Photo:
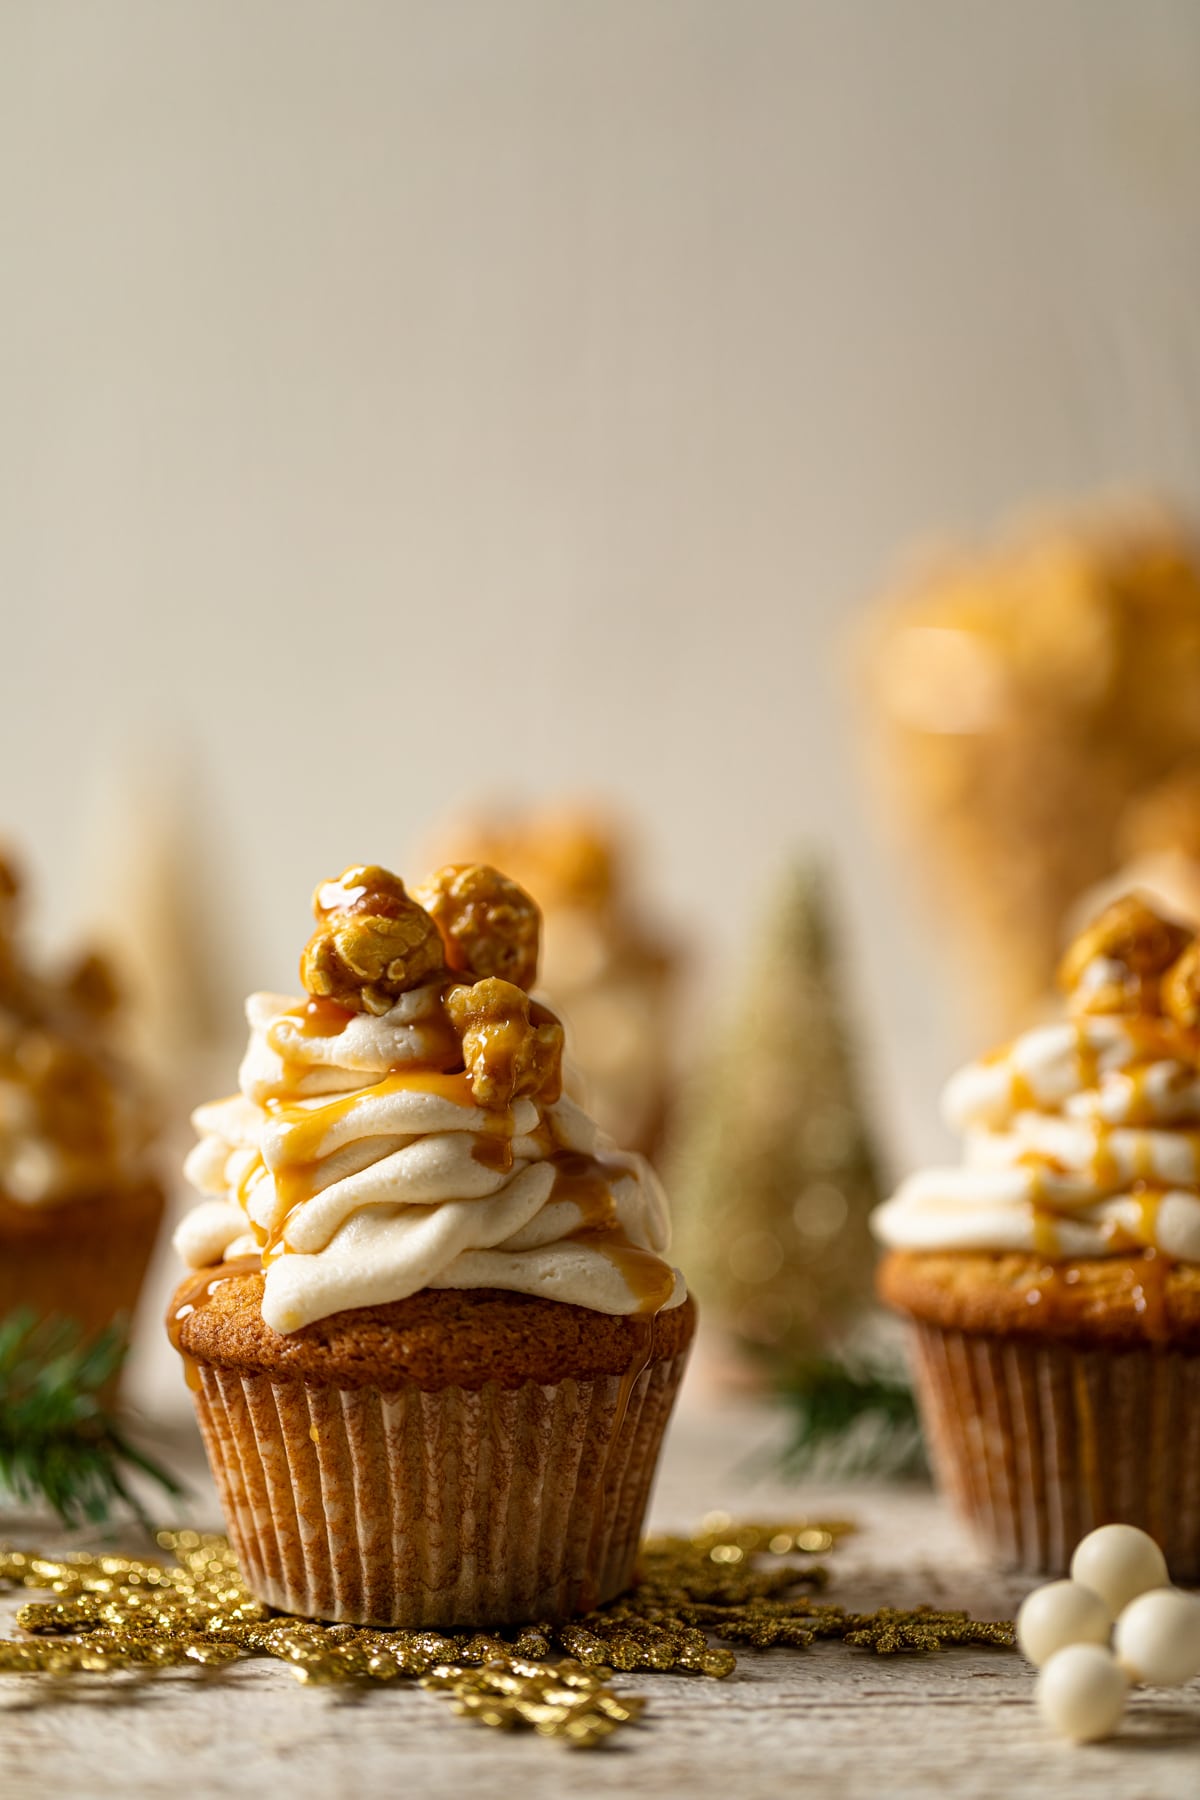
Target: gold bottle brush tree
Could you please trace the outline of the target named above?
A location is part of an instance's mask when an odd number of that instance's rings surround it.
[[[881,1195],[839,979],[826,878],[814,863],[790,870],[775,898],[734,1020],[715,1059],[695,1076],[670,1161],[669,1180],[678,1235],[703,1312],[783,1383],[838,1340],[869,1306],[875,1254],[867,1219]]]

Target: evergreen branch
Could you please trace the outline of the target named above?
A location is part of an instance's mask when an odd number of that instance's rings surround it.
[[[877,1366],[829,1357],[815,1357],[794,1366],[779,1382],[779,1395],[793,1414],[793,1430],[783,1456],[788,1467],[827,1479],[844,1479],[867,1475],[886,1477],[921,1475],[928,1469],[913,1390],[902,1376]]]
[[[45,1501],[67,1527],[102,1523],[121,1505],[149,1529],[149,1521],[127,1478],[136,1469],[174,1497],[184,1491],[171,1475],[131,1443],[107,1403],[104,1390],[117,1374],[127,1353],[124,1334],[113,1325],[88,1342],[76,1323],[63,1319],[41,1320],[23,1310],[0,1319],[0,1489],[22,1504]]]

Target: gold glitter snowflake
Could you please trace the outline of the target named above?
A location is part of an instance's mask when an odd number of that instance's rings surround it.
[[[23,1604],[16,1617],[22,1637],[0,1641],[0,1673],[64,1676],[134,1673],[181,1667],[213,1671],[247,1655],[277,1658],[304,1684],[384,1684],[404,1677],[446,1695],[458,1715],[506,1730],[523,1726],[576,1747],[591,1747],[639,1717],[646,1702],[613,1689],[614,1673],[650,1672],[723,1678],[737,1665],[728,1645],[804,1647],[829,1637],[886,1654],[962,1644],[1012,1645],[1012,1625],[924,1608],[856,1614],[813,1598],[828,1579],[823,1565],[784,1560],[824,1553],[851,1527],[844,1521],[739,1522],[713,1513],[692,1537],[653,1537],[645,1542],[636,1584],[623,1598],[569,1623],[536,1622],[507,1633],[387,1629],[325,1624],[274,1613],[247,1592],[226,1538],[185,1531],[158,1533],[158,1545],[174,1562],[75,1552],[60,1559],[0,1547],[0,1586],[46,1592],[54,1598]]]

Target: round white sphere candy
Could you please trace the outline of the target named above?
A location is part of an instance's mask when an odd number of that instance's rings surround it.
[[[1093,1643],[1071,1644],[1056,1652],[1042,1668],[1037,1679],[1036,1700],[1044,1720],[1056,1732],[1077,1742],[1092,1742],[1110,1735],[1122,1717],[1128,1679],[1108,1648]]]
[[[1162,1551],[1148,1533],[1128,1524],[1114,1523],[1098,1528],[1082,1539],[1075,1550],[1070,1567],[1071,1577],[1101,1596],[1114,1620],[1133,1599],[1150,1589],[1168,1586],[1170,1578]]]
[[[1046,1584],[1030,1593],[1019,1608],[1015,1623],[1017,1641],[1025,1656],[1036,1666],[1041,1667],[1058,1651],[1071,1644],[1088,1643],[1108,1645],[1113,1621],[1105,1602],[1092,1590],[1073,1580],[1063,1579]]]
[[[1179,1686],[1200,1672],[1200,1598],[1171,1587],[1163,1587],[1140,1594],[1122,1612],[1115,1627],[1114,1644],[1115,1655],[1131,1679],[1153,1686]]]

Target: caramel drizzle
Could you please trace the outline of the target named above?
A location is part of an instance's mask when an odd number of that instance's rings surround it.
[[[297,1099],[298,1078],[309,1066],[289,1054],[289,1038],[279,1031],[286,1019],[290,1038],[335,1037],[356,1014],[330,1000],[312,999],[280,1016],[268,1029],[267,1041],[285,1065],[281,1087],[263,1102],[268,1113],[284,1127],[283,1159],[272,1172],[276,1201],[270,1228],[249,1221],[261,1247],[263,1267],[287,1251],[286,1230],[295,1212],[320,1191],[328,1156],[320,1154],[331,1130],[367,1097],[407,1092],[436,1094],[481,1116],[482,1129],[474,1135],[471,1156],[484,1167],[505,1175],[514,1167],[512,1107],[491,1110],[479,1107],[461,1060],[461,1045],[452,1028],[442,1022],[449,1041],[443,1045],[441,1028],[429,1021],[436,1047],[428,1062],[396,1064],[378,1082],[315,1105]],[[611,1185],[614,1177],[633,1168],[628,1159],[598,1157],[555,1148],[550,1122],[543,1117],[534,1133],[555,1173],[548,1203],[568,1200],[579,1209],[579,1223],[567,1236],[603,1256],[618,1270],[635,1301],[635,1316],[653,1317],[674,1295],[674,1271],[661,1257],[632,1243],[619,1220]],[[235,1191],[244,1212],[249,1194],[267,1169],[259,1157],[244,1171]]]
[[[1149,1066],[1165,1060],[1180,1062],[1200,1060],[1200,1033],[1188,1031],[1169,1019],[1141,1016],[1121,1019],[1121,1026],[1134,1043],[1137,1060],[1115,1071],[1131,1084],[1124,1117],[1117,1126],[1095,1120],[1092,1155],[1079,1172],[1102,1198],[1125,1190],[1138,1203],[1137,1223],[1110,1221],[1104,1226],[1110,1254],[1144,1250],[1164,1258],[1156,1243],[1158,1217],[1166,1187],[1157,1167],[1151,1132],[1160,1131],[1187,1136],[1200,1157],[1200,1132],[1187,1130],[1152,1115],[1147,1106]],[[1063,1163],[1046,1152],[1029,1148],[1014,1159],[1030,1176],[1034,1253],[1050,1260],[1063,1257],[1059,1224],[1071,1218],[1076,1208],[1052,1193],[1045,1177],[1069,1172]],[[1074,1029],[1078,1081],[1082,1087],[1097,1087],[1101,1081],[1099,1048],[1088,1040],[1087,1021],[1079,1021]],[[1040,1100],[1023,1072],[1010,1067],[1010,1103],[1013,1109],[1052,1114],[1059,1109]],[[1131,1164],[1127,1166],[1118,1157],[1111,1141],[1113,1130],[1145,1132],[1135,1145]],[[1011,1054],[1011,1046],[982,1059],[985,1063],[998,1064]]]
[[[259,1256],[248,1256],[229,1260],[222,1265],[216,1275],[211,1268],[194,1272],[179,1289],[176,1298],[179,1302],[166,1322],[169,1339],[182,1360],[188,1386],[195,1392],[201,1385],[198,1366],[182,1345],[183,1326],[188,1318],[211,1303],[217,1292],[229,1281],[262,1270]]]
[[[1134,1310],[1142,1317],[1149,1342],[1160,1347],[1169,1343],[1168,1278],[1173,1259],[1158,1246],[1158,1218],[1167,1189],[1158,1171],[1149,1134],[1135,1144],[1131,1166],[1124,1166],[1111,1145],[1113,1129],[1181,1132],[1181,1127],[1154,1115],[1149,1104],[1149,1068],[1164,1061],[1196,1065],[1200,1060],[1200,1034],[1163,1017],[1122,1017],[1120,1024],[1134,1044],[1135,1060],[1115,1071],[1130,1084],[1119,1126],[1096,1120],[1093,1153],[1081,1173],[1103,1194],[1124,1191],[1135,1201],[1136,1215],[1133,1221],[1110,1220],[1104,1226],[1107,1254],[1125,1258],[1124,1279],[1130,1286]],[[1057,1314],[1062,1291],[1079,1281],[1079,1269],[1064,1258],[1060,1225],[1071,1218],[1073,1209],[1050,1194],[1043,1177],[1064,1171],[1063,1165],[1047,1153],[1030,1150],[1016,1159],[1031,1174],[1033,1250],[1045,1263],[1025,1295],[1029,1305],[1043,1307],[1049,1321]],[[1075,1048],[1079,1085],[1093,1088],[1101,1084],[1101,1050],[1088,1039],[1086,1021],[1077,1023]],[[1041,1101],[1023,1072],[1010,1066],[1010,1103],[1014,1111],[1056,1112],[1058,1108]],[[1001,1050],[984,1059],[988,1063],[1002,1063],[1012,1050]],[[1200,1152],[1200,1131],[1186,1130],[1186,1135]]]

